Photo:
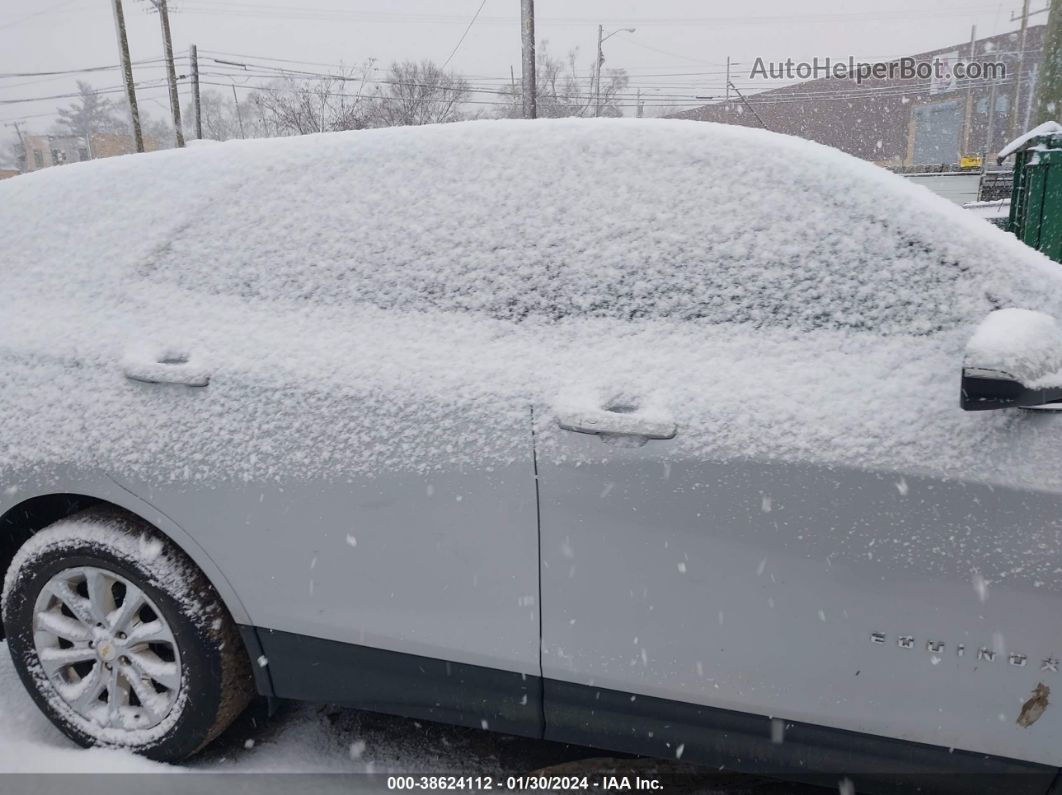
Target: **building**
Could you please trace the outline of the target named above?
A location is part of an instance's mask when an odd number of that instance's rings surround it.
[[[86,142],[83,138],[75,136],[53,135],[23,135],[22,140],[22,154],[19,165],[23,171],[30,172],[57,165],[90,160],[90,151]]]
[[[985,155],[993,153],[1030,126],[1045,25],[1028,27],[1022,47],[1021,34],[1015,32],[958,44],[878,65],[878,72],[859,81],[847,76],[823,77],[755,93],[747,87],[756,80],[748,73],[730,77],[744,87],[743,98],[730,89],[728,99],[672,115],[678,118],[756,126],[811,139],[881,165],[905,168],[979,165]],[[925,65],[920,75],[902,76],[903,62]],[[958,78],[956,63],[979,73],[978,77]]]
[[[131,153],[135,152],[135,145],[132,137],[128,135],[109,133],[92,133],[88,139],[79,136],[61,135],[23,135],[19,167],[22,172],[30,172],[53,166]],[[162,148],[158,139],[145,136],[143,140],[145,151],[153,151]]]
[[[112,133],[93,133],[90,138],[90,150],[93,158],[102,158],[135,153],[135,142],[132,136]],[[143,136],[144,151],[155,151],[162,148],[158,139],[148,136]]]

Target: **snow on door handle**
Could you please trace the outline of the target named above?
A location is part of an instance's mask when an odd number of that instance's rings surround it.
[[[193,387],[205,387],[209,385],[211,376],[208,370],[185,353],[166,350],[162,351],[146,352],[142,350],[125,355],[122,362],[122,370],[125,377],[130,380],[150,384],[172,384]]]
[[[599,412],[562,414],[558,418],[559,427],[572,432],[604,436],[624,436],[639,437],[650,440],[667,440],[675,437],[677,428],[674,422],[645,418],[632,413],[618,413],[605,410]]]

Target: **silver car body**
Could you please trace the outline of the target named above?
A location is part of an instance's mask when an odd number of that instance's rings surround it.
[[[600,122],[477,124],[231,144],[56,169],[0,184],[0,221],[14,229],[52,200],[71,204],[69,225],[44,242],[27,233],[14,242],[0,293],[13,311],[0,334],[0,418],[9,431],[0,458],[0,512],[11,516],[36,498],[65,493],[112,502],[149,520],[187,551],[215,585],[239,625],[541,680],[546,736],[550,736],[550,683],[738,712],[1052,766],[1062,765],[1062,713],[1050,708],[1028,728],[1015,722],[1035,686],[1061,684],[1062,417],[1013,411],[964,414],[957,404],[963,344],[982,317],[999,306],[1062,309],[1062,281],[1037,253],[901,180],[806,142],[701,124]],[[714,237],[709,262],[751,263],[718,309],[693,262],[698,224]],[[540,260],[571,266],[543,296],[528,268]],[[335,275],[361,255],[371,260],[363,291]],[[72,199],[72,192],[114,184],[95,211]],[[576,186],[597,173],[602,183],[581,197]],[[607,296],[645,312],[612,312]],[[697,311],[672,311],[689,291]]]

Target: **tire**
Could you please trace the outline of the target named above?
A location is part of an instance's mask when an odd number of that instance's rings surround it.
[[[21,680],[40,709],[66,735],[82,746],[122,747],[158,761],[175,762],[194,754],[218,736],[244,709],[254,694],[249,662],[237,629],[213,587],[183,552],[143,521],[114,509],[89,508],[40,530],[18,551],[5,577],[0,607],[10,652]]]

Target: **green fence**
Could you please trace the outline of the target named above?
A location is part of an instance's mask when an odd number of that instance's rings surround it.
[[[1029,137],[1015,152],[1016,157],[1010,214],[1007,228],[1021,240],[1056,261],[1062,262],[1062,132]]]

